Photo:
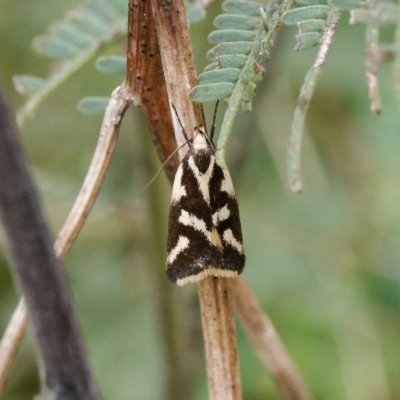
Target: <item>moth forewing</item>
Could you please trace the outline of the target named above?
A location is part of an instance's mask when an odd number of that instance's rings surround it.
[[[192,145],[184,157],[177,171],[173,186],[169,218],[167,269],[167,274],[171,281],[180,285],[201,280],[209,276],[224,277],[231,277],[236,276],[242,272],[245,260],[238,207],[231,179],[229,173],[226,169],[222,170],[216,162],[215,153],[210,140],[201,126],[195,134]]]

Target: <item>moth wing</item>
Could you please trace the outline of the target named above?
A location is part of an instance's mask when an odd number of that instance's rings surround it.
[[[239,210],[232,181],[228,170],[223,168],[216,164],[214,174],[210,183],[211,203],[213,223],[221,239],[223,247],[223,258],[222,269],[229,271],[234,271],[237,275],[241,273],[245,264],[245,257]]]
[[[208,276],[213,276],[216,270],[220,269],[223,261],[222,245],[218,234],[213,225],[211,208],[200,189],[199,184],[191,170],[188,161],[190,154],[190,150],[179,166],[174,180],[169,217],[167,269],[167,275],[171,281],[180,285],[201,280]]]

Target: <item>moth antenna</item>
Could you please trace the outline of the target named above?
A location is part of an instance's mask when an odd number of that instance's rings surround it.
[[[216,118],[219,102],[219,100],[217,100],[214,111],[213,119],[212,124],[210,131],[210,133],[211,143],[213,140],[213,138],[215,130]],[[214,146],[215,148],[215,145]]]
[[[189,144],[192,140],[193,139],[188,139],[188,140],[176,149],[169,155],[155,175],[146,185],[139,193],[137,197],[140,197],[151,185],[157,178],[160,174],[165,166],[176,153],[183,147],[187,144]]]
[[[215,150],[216,148],[216,146],[215,145],[208,135],[206,134],[207,135],[203,135],[205,136],[208,143],[210,147],[214,147]]]
[[[177,117],[179,123],[181,127],[181,129],[185,139],[186,139],[186,143],[184,144],[188,143],[190,148],[191,146],[190,139],[189,139],[185,130],[175,107],[173,103],[171,103],[172,106],[174,110]]]

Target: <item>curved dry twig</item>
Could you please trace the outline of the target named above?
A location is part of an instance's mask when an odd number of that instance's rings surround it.
[[[102,185],[112,157],[118,135],[120,123],[125,112],[132,100],[128,94],[123,84],[116,89],[113,93],[105,113],[97,146],[91,164],[80,192],[68,217],[56,240],[54,247],[56,254],[60,261],[64,259],[78,235],[86,220]],[[0,396],[3,392],[16,355],[27,330],[27,315],[23,298],[22,298],[13,314],[5,333],[0,343]]]
[[[17,353],[26,332],[28,323],[25,302],[23,297],[19,302],[17,307],[14,312],[0,342],[0,397],[4,390]]]

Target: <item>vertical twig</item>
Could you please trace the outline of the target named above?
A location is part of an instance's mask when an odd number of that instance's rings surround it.
[[[210,399],[216,400],[227,399],[241,400],[241,390],[234,323],[228,284],[226,279],[207,278],[198,284],[200,302],[202,313],[203,328],[206,351],[206,358]],[[188,96],[189,90],[196,85],[196,75],[191,44],[187,26],[186,14],[183,1],[179,0],[175,1],[151,0],[155,18],[169,99],[175,106],[190,137],[192,136],[192,128],[201,124],[205,126],[202,105],[190,103]],[[174,115],[175,134],[177,138],[178,146],[185,142],[178,123]],[[214,374],[222,365],[224,368],[222,373]],[[218,315],[224,317],[214,319]],[[222,397],[218,395],[222,393]]]
[[[327,18],[326,27],[322,38],[322,42],[314,64],[305,77],[294,113],[288,148],[288,176],[290,189],[294,192],[299,193],[303,190],[301,178],[301,147],[305,120],[308,107],[321,74],[323,65],[324,65],[340,18],[340,12],[332,6]]]
[[[255,296],[242,278],[231,279],[231,285],[235,310],[246,332],[253,344],[260,359],[275,381],[284,399],[289,400],[311,400],[312,398],[293,363],[272,323],[268,317],[263,311]]]
[[[128,89],[137,100],[137,105],[141,106],[153,134],[153,138],[161,160],[164,161],[176,148],[176,143],[170,108],[153,12],[150,1],[129,0],[128,29],[127,72],[125,82]],[[157,184],[150,186],[148,203],[151,209],[149,219],[154,245],[161,250],[154,254],[154,265],[158,266],[150,275],[155,290],[152,297],[155,306],[163,349],[164,375],[165,380],[164,399],[175,400],[185,400],[190,398],[193,389],[192,380],[193,371],[189,358],[181,355],[185,351],[184,330],[177,330],[177,310],[183,309],[176,306],[173,295],[174,289],[166,278],[162,268],[165,264],[164,252],[166,240],[159,226],[162,220],[160,202],[162,198]],[[176,154],[167,165],[166,172],[171,183],[180,160]]]
[[[5,100],[0,96],[0,173],[0,215],[5,231],[10,253],[14,263],[17,280],[27,301],[27,307],[37,342],[42,368],[42,399],[55,400],[67,399],[86,400],[99,400],[100,396],[90,369],[77,318],[73,309],[72,300],[59,264],[53,249],[47,227],[43,217],[38,198],[12,124]]]
[[[125,86],[136,100],[135,104],[141,107],[149,124],[160,159],[164,161],[176,148],[176,142],[173,133],[173,125],[161,58],[153,13],[150,1],[129,0],[128,27],[127,68]],[[178,157],[174,156],[165,167],[168,178],[172,182],[179,163]]]
[[[236,335],[233,317],[233,313],[232,300],[230,290],[230,281],[235,280],[231,278],[209,278],[202,281],[198,284],[204,338],[207,364],[207,371],[209,387],[209,398],[215,400],[238,400],[242,399],[239,365],[237,352]]]
[[[193,128],[201,124],[205,126],[202,105],[197,103],[193,103],[189,101],[188,94],[189,90],[196,85],[196,74],[192,48],[189,34],[187,24],[185,7],[182,0],[172,1],[151,0],[153,11],[155,17],[157,32],[167,87],[169,102],[174,104],[183,124],[186,128],[188,134],[191,138]],[[181,132],[180,126],[172,109],[170,108],[174,124],[174,129],[178,146],[182,145],[185,140]],[[180,153],[182,156],[186,150],[184,149]]]

